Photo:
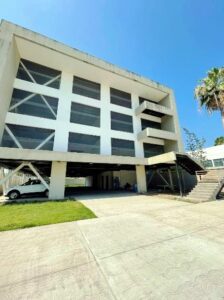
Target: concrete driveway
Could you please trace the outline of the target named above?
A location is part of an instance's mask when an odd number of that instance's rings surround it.
[[[98,219],[87,220],[6,232],[0,233],[0,299],[86,299],[90,300],[113,299],[126,299],[130,300],[145,299],[224,299],[224,201],[218,201],[200,204],[192,204],[149,196],[123,195],[112,196],[112,198],[92,197],[92,201],[79,198],[81,201],[99,215]]]

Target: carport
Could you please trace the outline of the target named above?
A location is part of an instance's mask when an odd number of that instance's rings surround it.
[[[31,174],[35,174],[49,190],[49,199],[60,199],[64,198],[65,188],[65,181],[66,177],[92,177],[93,181],[93,185],[97,190],[103,186],[103,189],[113,189],[113,175],[109,176],[109,172],[116,172],[120,171],[127,172],[131,172],[135,174],[136,181],[138,188],[138,192],[146,192],[147,190],[146,184],[145,167],[147,163],[147,159],[141,158],[118,156],[110,156],[93,154],[49,151],[22,149],[0,148],[0,165],[8,169],[12,170],[7,176],[0,181],[1,184],[18,171]],[[50,184],[47,183],[45,178],[50,177]]]
[[[181,196],[183,193],[183,186],[179,170],[179,166],[189,173],[194,175],[196,170],[203,170],[203,167],[186,154],[171,152],[159,155],[149,158],[142,158],[119,156],[112,156],[93,154],[66,152],[62,152],[37,150],[6,148],[0,148],[0,165],[13,171],[0,181],[1,184],[19,170],[29,173],[34,173],[49,190],[49,199],[60,199],[64,198],[65,192],[65,181],[66,177],[92,177],[92,181],[93,187],[98,188],[103,187],[103,189],[113,189],[113,175],[109,175],[109,172],[113,172],[122,171],[127,172],[126,176],[128,179],[128,172],[134,172],[136,177],[137,190],[141,193],[147,192],[146,171],[151,171],[158,172],[158,170],[165,167],[169,170],[171,166],[176,168],[179,189]],[[173,189],[172,176],[169,176],[169,181],[160,176],[162,181],[169,185]],[[50,177],[50,184],[46,183],[45,177]]]

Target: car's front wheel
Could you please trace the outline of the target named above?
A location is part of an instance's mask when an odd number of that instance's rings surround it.
[[[16,190],[12,191],[8,194],[9,199],[12,200],[18,199],[20,197],[20,193]]]

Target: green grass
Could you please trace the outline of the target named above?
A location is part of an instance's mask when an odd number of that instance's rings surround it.
[[[37,226],[67,222],[95,218],[95,214],[81,203],[76,201],[48,201],[46,202],[20,203],[6,204],[0,205],[0,231],[12,230],[21,228],[25,228]]]

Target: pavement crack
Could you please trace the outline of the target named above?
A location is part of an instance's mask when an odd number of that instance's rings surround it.
[[[91,248],[88,240],[85,235],[82,231],[79,225],[80,224],[76,224],[79,226],[77,226],[86,244],[86,245],[91,253],[96,263],[99,268],[99,270],[101,273],[106,282],[111,293],[111,294],[115,300],[117,300],[118,299],[114,292],[112,287],[109,282],[107,277],[102,267],[101,266],[99,259],[95,255]]]

